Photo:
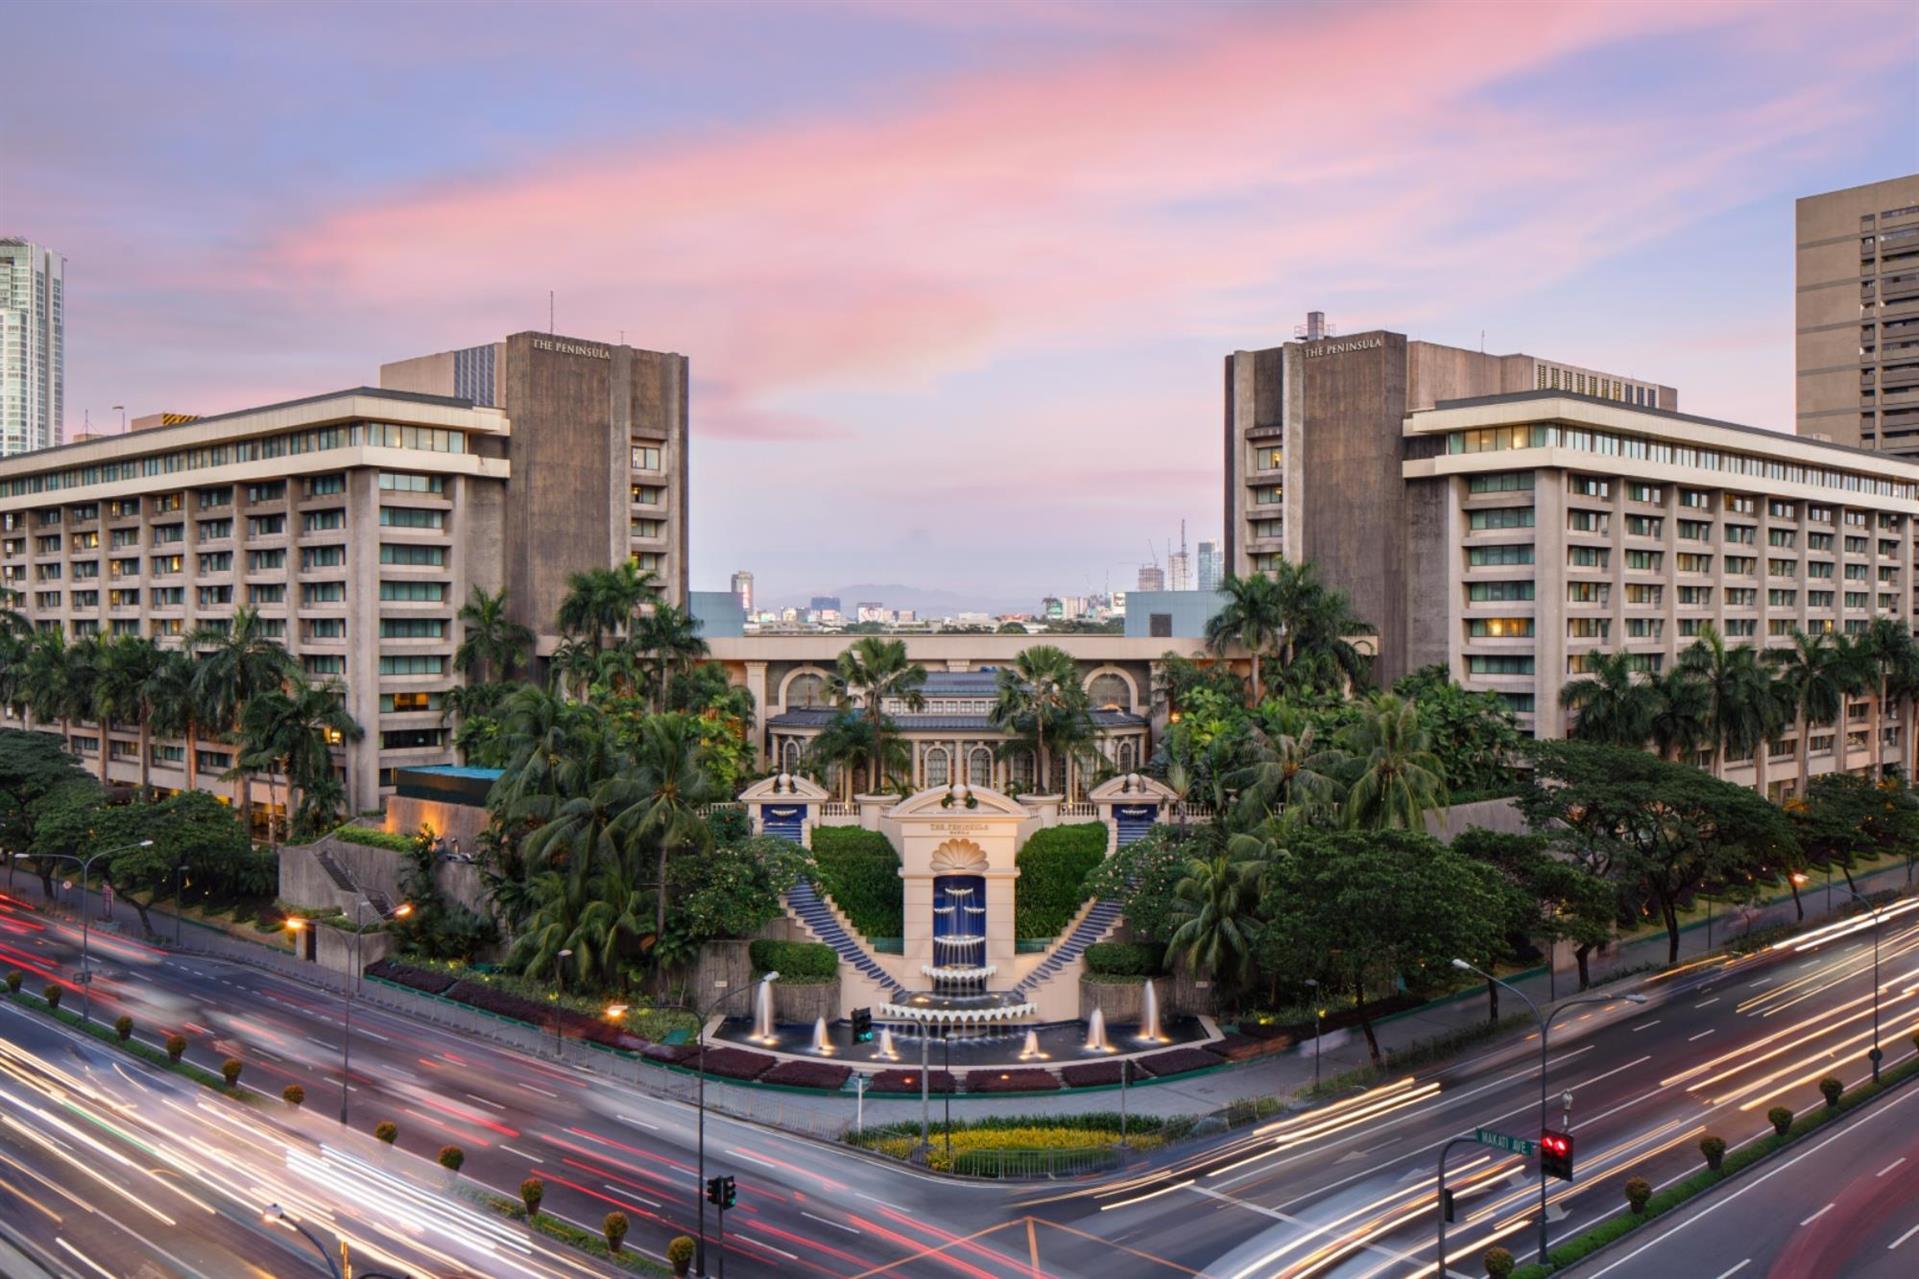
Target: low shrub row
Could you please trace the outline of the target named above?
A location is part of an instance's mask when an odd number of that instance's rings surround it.
[[[1116,942],[1099,942],[1088,946],[1083,954],[1088,973],[1098,976],[1121,977],[1149,977],[1158,975],[1162,970],[1165,947],[1159,944]]]
[[[390,958],[384,958],[367,965],[364,970],[366,974],[416,990],[435,995],[443,994],[459,980],[451,973],[409,965]]]
[[[852,1074],[852,1066],[821,1061],[787,1060],[779,1063],[760,1076],[758,1082],[774,1085],[835,1091],[842,1089]]]
[[[633,1273],[660,1276],[672,1275],[674,1271],[626,1247],[614,1253],[608,1246],[605,1229],[598,1233],[588,1230],[550,1212],[540,1211],[532,1219],[529,1226],[545,1236]],[[475,1197],[488,1208],[502,1217],[518,1221],[527,1220],[526,1206],[507,1197],[484,1191],[475,1191]],[[617,1233],[623,1238],[625,1232],[623,1226]]]
[[[1020,939],[1054,938],[1066,928],[1089,895],[1086,885],[1087,876],[1105,859],[1109,834],[1105,823],[1093,822],[1044,828],[1034,833],[1016,855],[1019,876],[1015,886],[1015,931]]]
[[[750,942],[749,957],[756,973],[778,971],[782,981],[791,980],[800,982],[829,980],[837,976],[839,957],[829,945],[813,942],[791,942],[760,939]]]
[[[859,932],[869,937],[897,938],[904,935],[903,881],[899,878],[900,860],[884,834],[855,827],[816,827],[813,832],[812,850],[817,883]]]
[[[346,842],[403,853],[411,851],[414,841],[412,836],[348,823],[331,831],[332,837]]]

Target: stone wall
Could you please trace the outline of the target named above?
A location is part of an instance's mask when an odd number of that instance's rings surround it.
[[[753,981],[747,940],[709,941],[702,945],[695,969],[691,1001],[696,1010],[703,1011],[717,1000],[732,994]],[[743,995],[732,998],[722,1009],[730,1016],[750,1015],[752,996]]]
[[[1501,833],[1522,834],[1530,830],[1515,800],[1507,797],[1457,805],[1426,814],[1427,832],[1443,842],[1450,843],[1470,827],[1481,827]]]
[[[1100,1008],[1108,1024],[1137,1024],[1142,1020],[1144,981],[1111,980],[1083,977],[1079,985],[1079,1020],[1089,1019],[1095,1007]]]
[[[796,983],[778,982],[773,983],[775,1021],[780,1024],[809,1026],[823,1016],[829,1024],[841,1017],[840,981],[836,978],[825,982]],[[750,1004],[751,999],[743,996],[739,1003]]]

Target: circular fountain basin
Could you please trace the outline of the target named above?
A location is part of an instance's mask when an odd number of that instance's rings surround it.
[[[1195,1017],[1167,1017],[1158,1043],[1140,1040],[1141,1027],[1133,1023],[1107,1023],[1112,1053],[1088,1052],[1084,1046],[1089,1028],[1082,1022],[997,1024],[984,1036],[941,1040],[937,1024],[895,1022],[893,1026],[895,1057],[883,1057],[879,1040],[855,1042],[848,1021],[828,1022],[829,1059],[864,1069],[917,1067],[921,1054],[919,1037],[922,1030],[932,1037],[932,1059],[943,1068],[949,1056],[954,1069],[1017,1065],[1069,1065],[1077,1062],[1113,1059],[1206,1040],[1208,1032]],[[754,1038],[752,1021],[741,1018],[725,1023],[709,1041],[811,1059],[815,1025],[777,1025],[772,1046]],[[1034,1030],[1040,1056],[1036,1059],[1022,1058],[1027,1030]],[[875,1022],[885,1023],[875,1007]]]
[[[881,1005],[876,1011],[876,1019],[904,1021],[932,1025],[975,1026],[1007,1023],[1032,1016],[1036,1005],[1009,991],[972,994],[955,994],[920,992],[910,995],[904,1002]]]

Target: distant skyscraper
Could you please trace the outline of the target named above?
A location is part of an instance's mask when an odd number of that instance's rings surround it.
[[[833,596],[815,596],[811,598],[809,609],[814,612],[831,612],[838,613],[841,609],[841,602],[839,597]]]
[[[742,570],[734,573],[731,579],[731,591],[739,600],[743,610],[750,615],[753,610],[753,575],[750,571]]]
[[[1207,593],[1219,590],[1223,574],[1223,554],[1219,544],[1212,541],[1202,541],[1197,544],[1197,559],[1198,589]]]
[[[1164,571],[1156,565],[1144,565],[1139,568],[1137,586],[1138,591],[1161,591],[1166,589]]]
[[[48,249],[19,238],[0,238],[0,457],[56,446],[63,442],[64,384],[64,258]]]

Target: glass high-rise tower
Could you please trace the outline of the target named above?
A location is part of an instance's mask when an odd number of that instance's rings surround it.
[[[64,384],[64,260],[59,254],[23,239],[0,237],[0,457],[55,446],[63,442]]]

